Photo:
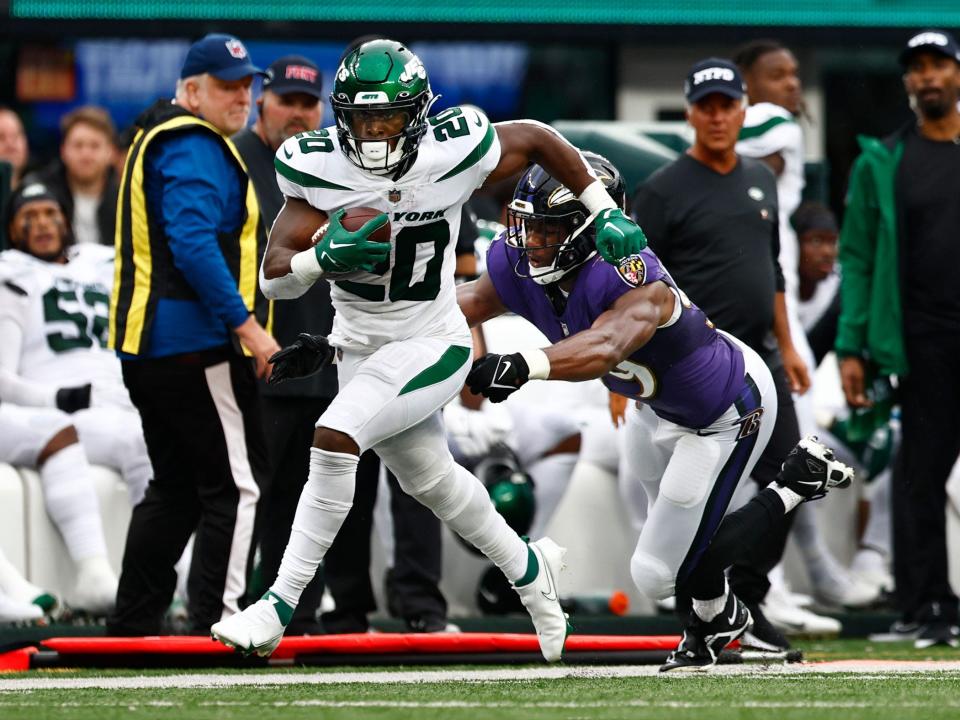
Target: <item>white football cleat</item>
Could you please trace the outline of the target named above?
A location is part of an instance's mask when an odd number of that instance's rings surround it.
[[[514,586],[523,604],[528,611],[535,627],[543,656],[549,662],[560,661],[568,630],[567,617],[560,605],[557,579],[560,573],[565,567],[563,560],[566,550],[548,538],[543,538],[530,544],[529,547],[536,557],[539,566],[537,575],[532,581],[520,587]]]
[[[841,623],[834,618],[816,614],[806,609],[792,604],[789,599],[779,592],[775,586],[770,589],[761,607],[763,612],[771,624],[787,636],[798,635],[831,636],[839,634],[842,628]]]
[[[44,611],[36,604],[17,601],[0,592],[0,624],[5,624],[34,623],[42,619],[44,615]]]
[[[285,626],[280,619],[276,606],[282,604],[284,610],[293,611],[280,598],[268,591],[262,598],[242,611],[216,623],[211,628],[211,634],[214,639],[245,654],[255,653],[262,657],[268,656],[277,648],[284,634]]]

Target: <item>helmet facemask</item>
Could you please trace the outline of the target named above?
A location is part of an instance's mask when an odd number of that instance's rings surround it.
[[[508,206],[508,223],[506,243],[522,250],[514,268],[516,276],[531,279],[542,285],[554,283],[581,266],[596,255],[594,215],[590,213],[574,194],[539,165],[533,165],[522,175],[515,189],[513,199]],[[625,186],[619,171],[606,158],[586,150],[582,155],[618,206],[624,208]]]
[[[579,202],[572,202],[576,207],[562,214],[548,214],[535,212],[533,203],[515,198],[508,206],[508,224],[506,236],[506,243],[523,251],[514,270],[518,276],[531,279],[542,285],[553,283],[584,263],[596,254],[595,242],[592,227],[592,217],[588,217],[585,210]],[[526,273],[520,264],[524,257],[527,261]]]

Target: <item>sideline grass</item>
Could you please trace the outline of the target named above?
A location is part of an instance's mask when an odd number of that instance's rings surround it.
[[[371,683],[318,685],[298,683],[283,686],[179,689],[95,689],[6,691],[0,675],[0,717],[4,720],[42,720],[47,717],[68,720],[109,720],[122,717],[213,720],[258,718],[345,720],[412,718],[455,720],[563,720],[631,718],[668,718],[672,720],[729,720],[745,718],[788,720],[803,718],[858,720],[931,720],[960,717],[960,672],[931,672],[888,675],[877,673],[778,675],[758,668],[756,674],[741,675],[709,674],[658,677],[610,678],[569,677],[546,680],[401,684],[371,674]],[[809,660],[861,659],[960,660],[960,651],[947,649],[915,651],[907,643],[879,644],[847,640],[802,643]],[[173,672],[91,671],[65,672],[42,671],[5,677],[117,677],[173,675]],[[291,681],[300,673],[292,669],[284,674]],[[316,667],[303,672],[317,673]]]

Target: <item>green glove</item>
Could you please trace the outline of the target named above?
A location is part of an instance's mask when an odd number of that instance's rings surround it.
[[[594,221],[596,232],[596,246],[599,253],[606,262],[617,267],[623,258],[640,253],[647,245],[647,239],[639,226],[624,215],[623,211],[618,208],[612,208],[601,211]]]
[[[342,209],[330,216],[327,230],[314,248],[318,263],[325,272],[350,272],[356,270],[372,271],[377,265],[388,259],[391,247],[390,242],[378,242],[367,240],[370,235],[390,220],[385,213],[374,217],[357,230],[352,232],[345,229],[340,222],[345,210]]]

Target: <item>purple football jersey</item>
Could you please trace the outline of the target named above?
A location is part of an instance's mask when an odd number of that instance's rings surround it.
[[[601,379],[614,392],[649,405],[658,416],[686,427],[697,429],[710,425],[728,408],[744,385],[744,359],[738,347],[715,329],[703,312],[683,296],[682,312],[671,325],[658,329],[646,344]],[[487,255],[487,271],[504,306],[537,326],[552,343],[586,329],[622,295],[639,286],[661,281],[676,290],[675,283],[652,251],[646,249],[621,270],[595,256],[580,269],[562,313],[558,315],[544,287],[527,278],[517,276],[528,272],[526,257],[516,248],[507,245],[501,236],[492,244]]]

